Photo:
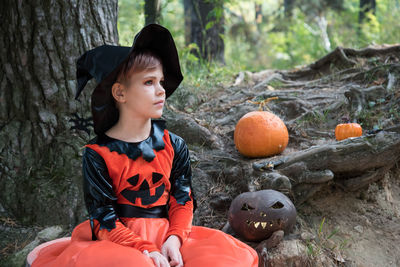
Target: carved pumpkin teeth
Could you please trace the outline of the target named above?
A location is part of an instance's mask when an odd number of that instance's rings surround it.
[[[267,224],[266,222],[261,222],[261,225],[264,230]]]
[[[255,229],[256,227],[257,229],[260,224],[260,222],[255,222],[254,225]]]

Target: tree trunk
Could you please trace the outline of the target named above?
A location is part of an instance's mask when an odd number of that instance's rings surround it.
[[[184,16],[185,40],[185,44],[188,45],[191,43],[191,25],[192,17],[194,17],[192,3],[191,5],[192,0],[183,0],[184,10]]]
[[[359,19],[359,24],[361,24],[365,21],[367,13],[372,11],[372,14],[375,14],[376,10],[376,1],[374,0],[360,0],[360,4]]]
[[[87,129],[88,124],[80,118],[90,115],[89,100],[93,87],[93,82],[89,83],[88,87],[78,101],[74,100],[76,89],[76,61],[79,56],[91,48],[104,44],[118,44],[117,21],[118,6],[117,0],[109,1],[102,0],[96,1],[47,1],[43,0],[27,1],[4,0],[1,5],[0,10],[2,20],[0,44],[1,50],[0,95],[0,193],[0,203],[10,217],[14,217],[22,223],[27,224],[52,225],[59,224],[72,227],[83,218],[85,210],[81,189],[82,180],[81,169],[81,159],[82,147],[92,136],[82,130]]]
[[[263,20],[262,9],[262,4],[259,4],[255,3],[255,19],[257,27],[257,30],[260,31],[260,24],[261,24]]]
[[[161,1],[159,0],[145,0],[144,12],[145,14],[145,25],[152,24],[150,23],[155,23],[160,24],[161,20]]]
[[[224,42],[220,35],[224,33],[224,28],[223,1],[219,0],[208,1],[204,0],[197,1],[193,0],[184,0],[185,20],[185,30],[190,32],[186,35],[189,36],[187,44],[190,43],[195,43],[199,46],[200,53],[193,51],[195,55],[209,61],[216,60],[224,63]]]
[[[284,11],[285,17],[290,19],[292,17],[294,6],[294,0],[284,0]]]

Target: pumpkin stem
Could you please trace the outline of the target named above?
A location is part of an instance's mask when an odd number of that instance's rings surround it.
[[[249,102],[253,104],[255,104],[259,105],[259,111],[263,111],[263,109],[265,106],[268,111],[270,109],[267,107],[267,103],[273,100],[275,100],[279,98],[277,97],[270,97],[261,101],[256,101],[246,100]]]

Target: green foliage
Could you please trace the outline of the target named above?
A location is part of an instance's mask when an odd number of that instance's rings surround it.
[[[131,46],[135,35],[144,25],[145,18],[144,17],[144,5],[145,1],[143,0],[134,1],[126,0],[119,0],[118,3],[119,12],[118,13],[118,20],[117,24],[119,36],[119,44],[123,46]]]
[[[396,30],[400,27],[400,21],[395,18],[400,9],[396,1],[390,0],[378,0],[376,15],[369,13],[364,24],[358,26],[359,6],[359,0],[347,0],[337,7],[333,6],[328,9],[323,1],[309,1],[308,5],[295,8],[290,19],[284,17],[283,8],[277,7],[275,14],[264,7],[263,13],[266,21],[259,28],[259,41],[255,44],[248,45],[245,38],[236,39],[226,45],[237,46],[226,51],[247,66],[252,66],[251,69],[272,68],[292,68],[298,65],[309,64],[327,53],[323,45],[320,29],[315,18],[316,12],[312,12],[314,6],[320,15],[325,17],[328,23],[327,32],[332,50],[337,46],[361,48],[371,44],[390,43],[397,43],[400,37],[400,31]],[[243,58],[236,53],[247,53]],[[231,21],[232,25],[239,22]],[[255,23],[251,21],[247,23]]]

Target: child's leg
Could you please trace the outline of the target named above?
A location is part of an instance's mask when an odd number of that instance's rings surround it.
[[[152,259],[142,253],[138,250],[133,248],[124,246],[114,243],[110,241],[103,240],[82,250],[77,257],[77,262],[76,267],[85,267],[89,266],[104,267],[114,266],[123,267],[141,266],[146,267],[154,267]]]
[[[214,267],[258,267],[258,256],[256,251],[248,245],[233,237],[221,231],[209,228],[197,226],[193,226],[189,237],[181,247],[181,251],[185,267],[195,267],[206,266],[210,264]]]
[[[50,246],[42,251],[40,251],[38,257],[33,262],[32,267],[68,266],[69,267],[85,267],[89,266],[104,267],[114,266],[123,267],[141,266],[146,267],[154,267],[153,261],[147,256],[142,253],[138,250],[133,248],[120,245],[109,241],[104,240],[102,241],[71,241],[69,245],[60,253],[53,253],[57,249]]]
[[[133,266],[154,267],[153,261],[147,256],[142,253],[138,250],[133,248],[117,244],[108,240],[96,241],[91,241],[91,231],[89,221],[87,220],[77,226],[73,231],[70,242],[57,243],[46,247],[40,250],[36,258],[32,263],[32,267],[62,266],[75,267],[81,266],[84,267],[90,266],[103,267],[116,266],[120,267],[129,266],[129,267]]]

